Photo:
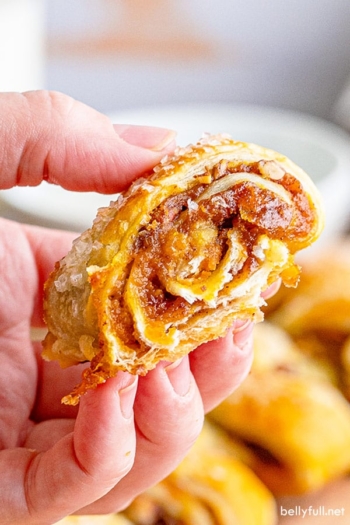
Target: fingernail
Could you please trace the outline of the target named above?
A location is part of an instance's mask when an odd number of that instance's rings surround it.
[[[244,330],[250,325],[251,321],[249,320],[238,320],[234,322],[232,329],[233,334],[235,334]]]
[[[233,341],[236,346],[242,351],[245,351],[251,343],[251,339],[254,323],[250,322],[249,322],[244,326],[242,326],[242,329],[238,331],[234,331],[233,336]]]
[[[188,356],[182,358],[177,360],[169,365],[167,365],[164,369],[173,388],[176,393],[181,396],[185,396],[188,392],[190,388],[191,380],[191,372],[190,370]]]
[[[130,144],[157,152],[163,151],[168,146],[175,140],[176,135],[175,131],[158,127],[150,126],[124,125],[114,125],[115,130],[121,139]]]
[[[278,291],[280,287],[281,283],[281,279],[279,279],[276,281],[271,285],[261,294],[264,300],[267,300],[274,296]]]
[[[124,418],[127,419],[131,418],[133,411],[133,407],[137,390],[138,378],[137,376],[131,376],[131,383],[119,390],[119,395],[121,411]]]

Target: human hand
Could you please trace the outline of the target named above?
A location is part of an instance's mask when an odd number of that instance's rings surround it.
[[[137,378],[122,372],[82,398],[78,408],[61,405],[60,400],[80,379],[82,365],[61,371],[56,362],[46,363],[40,357],[41,345],[31,341],[31,327],[42,327],[42,286],[55,262],[69,250],[74,234],[0,220],[0,350],[1,354],[0,385],[1,409],[0,418],[0,524],[50,525],[70,513],[110,513],[125,507],[137,494],[166,476],[182,460],[201,430],[204,412],[212,408],[238,386],[248,372],[252,359],[251,324],[235,327],[224,338],[202,346],[175,364],[161,363],[144,377]],[[44,92],[0,95],[0,188],[9,188],[15,185],[38,185],[43,179],[71,190],[113,193],[123,190],[136,178],[151,168],[174,147],[174,133],[161,129],[112,125],[108,118],[64,95]]]

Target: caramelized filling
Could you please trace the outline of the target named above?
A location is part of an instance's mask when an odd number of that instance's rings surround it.
[[[252,251],[259,235],[266,234],[272,239],[282,239],[293,254],[299,241],[304,238],[310,231],[314,223],[314,211],[299,182],[291,175],[285,173],[278,179],[273,182],[281,185],[291,196],[292,206],[284,201],[280,196],[269,189],[263,188],[250,181],[243,181],[206,199],[195,200],[208,188],[206,184],[201,183],[185,192],[168,198],[155,209],[148,225],[140,231],[134,249],[134,258],[131,271],[140,294],[139,298],[148,318],[155,320],[160,318],[163,323],[174,322],[190,314],[199,304],[191,304],[181,297],[176,297],[166,291],[165,284],[169,275],[175,275],[180,279],[193,279],[197,282],[205,281],[218,266],[222,260],[228,248],[228,232],[234,228],[248,253],[247,260],[235,276],[248,276],[261,264]],[[133,319],[125,310],[123,303],[123,291],[110,295],[111,310],[117,335],[131,347],[140,348],[140,343],[133,332]],[[215,181],[226,174],[243,172],[252,173],[266,178],[260,163],[256,162],[249,165],[226,163],[224,171],[221,163],[213,168],[209,174]],[[291,268],[290,275],[286,275],[286,281],[295,282],[298,271]],[[203,309],[208,306],[202,303]]]

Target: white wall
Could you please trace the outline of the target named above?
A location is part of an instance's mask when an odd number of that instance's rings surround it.
[[[0,0],[0,91],[23,91],[45,86],[45,64],[46,60],[45,49],[45,35],[46,27],[45,0]]]

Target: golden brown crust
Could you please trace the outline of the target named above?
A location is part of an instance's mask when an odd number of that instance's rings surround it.
[[[287,286],[298,282],[299,268],[294,262],[294,254],[317,239],[323,227],[323,212],[318,193],[308,176],[285,156],[255,145],[237,142],[225,135],[204,138],[194,146],[178,150],[173,157],[163,160],[148,179],[140,180],[108,207],[100,210],[92,228],[79,237],[70,252],[58,265],[45,286],[45,314],[49,332],[44,344],[44,358],[59,360],[63,367],[83,361],[91,361],[91,368],[86,370],[82,386],[64,401],[73,404],[77,402],[81,393],[123,370],[143,375],[161,360],[175,360],[207,341],[223,336],[235,319],[261,320],[261,292],[280,275]]]
[[[247,444],[255,454],[255,458],[250,457],[249,465],[272,492],[277,495],[299,494],[322,487],[331,480],[350,472],[350,406],[332,382],[332,377],[328,370],[303,354],[288,335],[281,328],[267,322],[256,327],[254,342],[254,360],[251,373],[238,390],[211,412],[210,418]]]
[[[201,434],[187,456],[175,470],[164,480],[137,498],[124,513],[134,523],[164,523],[178,523],[182,525],[205,524],[213,524],[224,525],[237,523],[247,525],[275,525],[277,521],[277,506],[273,496],[247,465],[242,462],[236,453],[236,442],[230,440],[213,426],[206,422]]]
[[[319,251],[316,258],[306,258],[303,264],[303,279],[297,291],[286,296],[283,302],[272,319],[290,333],[296,336],[308,332],[320,332],[328,338],[330,334],[341,334],[345,337],[350,331],[350,320],[349,316],[350,306],[350,239],[339,240],[328,245],[326,250]]]
[[[267,316],[272,321],[278,324],[286,330],[304,353],[320,363],[332,373],[334,380],[346,398],[350,401],[350,319],[350,239],[345,237],[337,239],[323,249],[317,251],[317,257],[306,257],[303,263],[303,277],[297,290],[289,290],[284,293],[277,308]]]

